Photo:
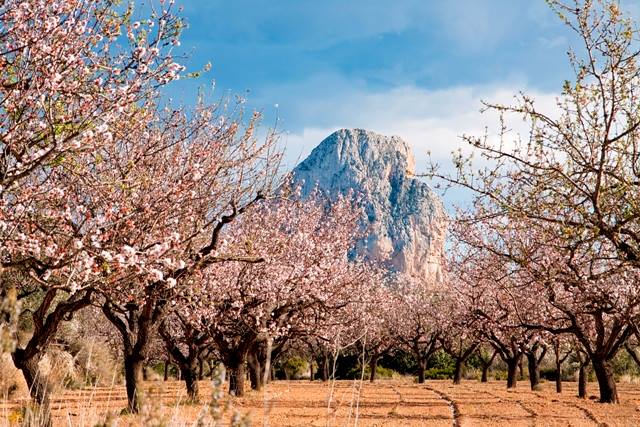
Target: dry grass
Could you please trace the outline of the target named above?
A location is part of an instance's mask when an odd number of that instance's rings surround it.
[[[305,381],[278,381],[269,385],[266,403],[264,394],[251,392],[244,398],[231,400],[233,408],[241,413],[249,414],[254,425],[264,425],[265,415],[270,426],[336,426],[355,425],[368,426],[452,426],[455,412],[458,425],[464,426],[633,426],[640,425],[640,385],[626,383],[619,385],[622,403],[618,405],[602,405],[593,399],[583,400],[576,398],[576,383],[564,383],[564,394],[556,394],[552,383],[546,383],[540,391],[531,392],[523,381],[515,391],[506,391],[504,382],[479,383],[475,381],[466,381],[455,387],[448,381],[429,381],[424,385],[418,385],[406,380],[386,380],[374,384],[346,381],[325,384]],[[185,404],[185,391],[181,382],[146,382],[143,414],[135,416],[118,414],[126,405],[124,387],[97,387],[89,389],[69,391],[56,395],[54,401],[54,424],[62,426],[93,426],[108,419],[107,425],[130,426],[165,425],[193,425],[206,408],[206,404]],[[0,425],[17,425],[19,418],[17,410],[27,401],[14,399],[0,404]],[[206,402],[211,394],[210,382],[204,380],[201,384],[201,401]],[[592,383],[589,387],[590,394],[597,394],[597,385]]]

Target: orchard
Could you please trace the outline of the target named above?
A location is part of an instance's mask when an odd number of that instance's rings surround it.
[[[69,324],[105,347],[125,385],[128,413],[140,412],[142,388],[149,370],[163,365],[165,374],[183,381],[190,402],[203,399],[198,381],[209,375],[237,399],[254,391],[267,393],[270,383],[299,365],[308,370],[308,379],[327,382],[337,378],[380,382],[378,374],[392,369],[423,384],[444,377],[462,389],[471,370],[485,383],[490,373],[504,372],[504,388],[515,388],[526,370],[531,390],[541,390],[544,366],[553,366],[556,393],[563,393],[564,372],[576,372],[579,398],[587,397],[588,375],[595,377],[601,404],[620,403],[616,383],[621,359],[640,366],[640,52],[637,26],[613,0],[547,1],[580,44],[567,54],[574,77],[563,83],[553,111],[540,110],[535,99],[521,92],[510,105],[486,103],[484,109],[499,113],[502,126],[491,135],[464,135],[469,150],[454,155],[455,173],[446,173],[436,162],[422,166],[433,183],[467,189],[473,202],[456,210],[446,224],[447,241],[438,277],[415,277],[385,268],[357,251],[368,232],[361,195],[351,192],[336,198],[317,190],[304,197],[285,169],[278,130],[264,127],[260,113],[247,113],[239,100],[174,106],[163,94],[174,81],[188,76],[176,51],[185,24],[174,1],[159,0],[143,7],[104,0],[8,0],[0,3],[0,347],[23,377],[36,410],[32,425],[51,425],[51,399],[59,385],[42,363],[61,348],[77,357],[84,351],[69,338]],[[514,136],[508,125],[515,120],[528,124],[528,134]]]

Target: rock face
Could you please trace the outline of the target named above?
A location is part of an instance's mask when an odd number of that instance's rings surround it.
[[[357,129],[343,129],[334,133],[321,142],[304,161],[293,170],[294,182],[301,184],[303,196],[312,192],[316,186],[322,191],[334,197],[352,190],[363,199],[366,214],[365,225],[370,225],[370,234],[360,243],[358,251],[366,258],[384,263],[389,269],[419,278],[441,280],[441,256],[443,251],[446,217],[440,198],[423,182],[411,176],[415,173],[415,161],[409,146],[397,136],[387,137],[369,131]]]

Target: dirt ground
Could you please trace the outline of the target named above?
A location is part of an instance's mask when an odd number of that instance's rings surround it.
[[[525,382],[521,382],[516,391],[507,391],[504,382],[492,382],[484,384],[474,381],[466,381],[455,387],[448,381],[429,381],[422,386],[407,380],[381,380],[374,384],[345,381],[326,383],[303,381],[277,381],[268,386],[266,397],[263,393],[250,392],[243,399],[230,399],[227,403],[231,408],[221,408],[226,426],[234,412],[249,416],[251,425],[290,426],[531,426],[640,426],[640,385],[619,384],[621,405],[602,405],[596,401],[597,384],[589,383],[591,399],[583,400],[576,398],[576,383],[564,383],[564,393],[557,395],[553,383],[545,383],[541,391],[531,392]],[[70,391],[55,396],[53,407],[54,424],[62,426],[93,426],[97,424],[125,426],[196,425],[198,419],[205,425],[214,425],[208,404],[212,393],[209,381],[200,382],[201,404],[184,404],[185,392],[181,382],[147,382],[142,414],[136,416],[120,415],[120,410],[126,406],[124,387],[100,388]],[[19,425],[19,409],[25,401],[0,401],[0,426]]]

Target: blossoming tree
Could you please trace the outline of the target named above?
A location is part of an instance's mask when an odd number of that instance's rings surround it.
[[[10,287],[17,286],[18,299],[39,293],[39,304],[31,312],[34,328],[32,338],[12,352],[15,364],[23,372],[33,398],[43,405],[42,415],[48,416],[48,386],[46,377],[38,373],[38,363],[62,320],[89,303],[91,291],[77,278],[92,268],[93,255],[84,250],[83,239],[87,234],[84,220],[87,210],[85,200],[71,197],[62,176],[69,173],[81,174],[83,157],[115,143],[112,126],[132,120],[137,113],[135,107],[154,97],[156,88],[177,78],[182,67],[174,62],[170,47],[180,34],[181,22],[171,11],[172,5],[165,5],[142,23],[131,22],[132,8],[121,10],[108,1],[71,0],[62,2],[20,1],[8,0],[0,5],[0,165],[0,271],[2,281],[1,296],[10,293]],[[18,284],[6,277],[21,279]]]

